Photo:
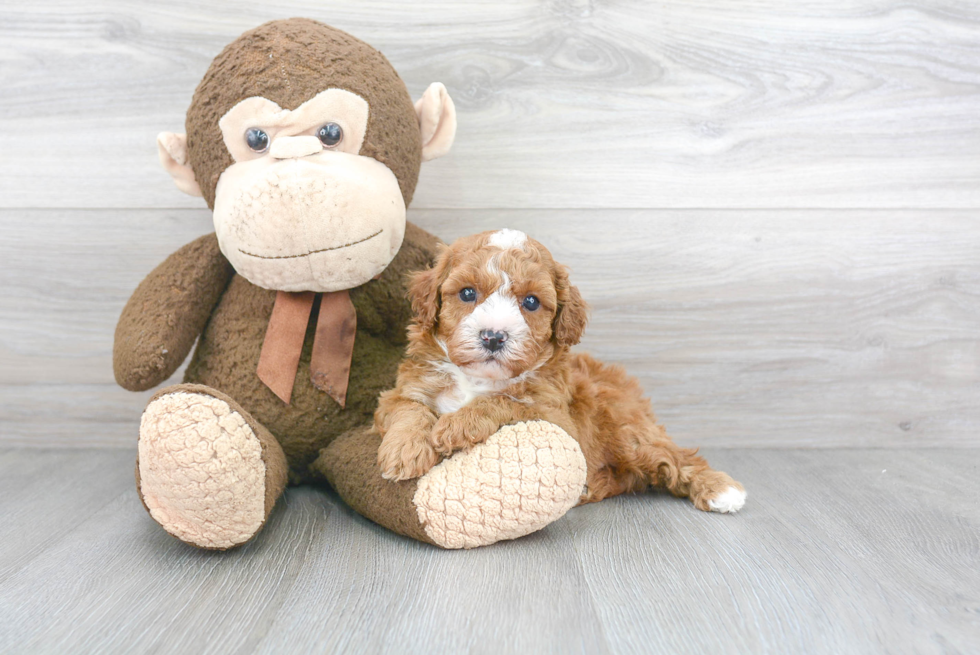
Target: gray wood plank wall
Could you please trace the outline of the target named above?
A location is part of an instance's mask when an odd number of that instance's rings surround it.
[[[135,284],[164,256],[210,227],[202,201],[178,193],[156,162],[155,133],[181,129],[189,98],[212,57],[237,34],[268,19],[300,14],[334,23],[384,50],[416,98],[430,81],[444,81],[456,102],[461,123],[453,153],[425,167],[409,218],[446,239],[503,226],[524,229],[547,244],[565,262],[596,311],[583,347],[636,372],[678,442],[719,446],[976,446],[980,407],[980,5],[973,2],[828,1],[803,3],[678,1],[398,3],[310,2],[29,2],[12,0],[0,8],[0,289],[0,444],[132,447],[145,394],[129,394],[113,385],[110,358],[114,321]]]

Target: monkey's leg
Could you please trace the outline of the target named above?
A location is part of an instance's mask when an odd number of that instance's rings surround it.
[[[531,421],[503,427],[485,441],[444,460],[419,478],[398,482],[384,480],[377,461],[381,437],[369,426],[353,430],[339,437],[325,449],[311,467],[314,473],[322,475],[354,510],[371,520],[398,533],[445,548],[472,548],[519,537],[539,530],[561,517],[580,500],[586,480],[586,462],[578,443],[556,425],[543,421]]]
[[[288,469],[285,456],[277,440],[231,398],[205,385],[181,384],[164,389],[155,395],[146,408],[141,419],[136,476],[138,493],[150,516],[169,533],[184,542],[204,549],[223,550],[241,545],[258,533],[285,487]]]

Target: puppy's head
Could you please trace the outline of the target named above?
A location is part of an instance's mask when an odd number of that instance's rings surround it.
[[[415,275],[409,288],[415,317],[409,332],[414,342],[430,337],[444,350],[450,361],[471,376],[495,379],[513,378],[540,366],[558,350],[567,348],[579,342],[587,320],[588,309],[577,289],[570,284],[566,268],[556,262],[545,247],[522,232],[507,229],[462,238],[443,250],[433,268]]]

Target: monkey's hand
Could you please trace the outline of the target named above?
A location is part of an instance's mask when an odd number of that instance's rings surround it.
[[[234,271],[221,253],[215,235],[210,234],[189,243],[171,255],[143,280],[128,301],[116,327],[113,354],[113,365],[116,380],[120,386],[133,391],[142,391],[156,386],[172,375],[184,360],[206,324]]]

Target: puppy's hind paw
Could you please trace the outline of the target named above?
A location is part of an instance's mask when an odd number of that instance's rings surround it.
[[[744,490],[734,486],[730,486],[714,498],[708,500],[708,504],[710,511],[722,513],[734,513],[740,510],[744,506],[747,494]]]

